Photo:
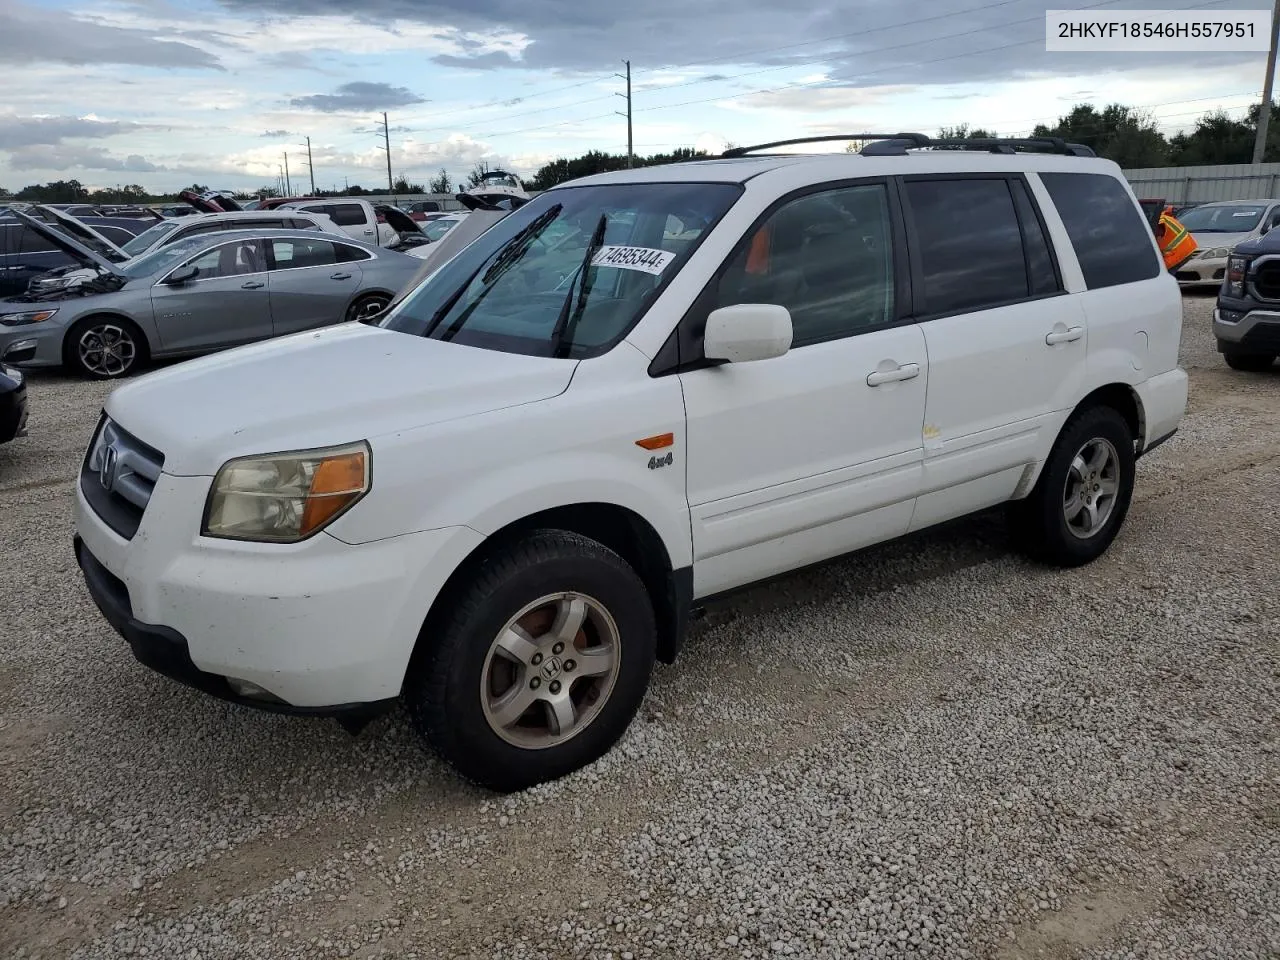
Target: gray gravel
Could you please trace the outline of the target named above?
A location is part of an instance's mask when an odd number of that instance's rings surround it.
[[[93,958],[388,957],[563,958],[735,957],[1220,958],[1280,957],[1280,548],[1274,517],[1280,497],[1280,373],[1247,376],[1224,368],[1208,334],[1209,297],[1187,297],[1182,358],[1193,376],[1191,410],[1179,435],[1140,464],[1139,490],[1124,534],[1098,564],[1068,573],[1033,568],[1010,553],[1000,523],[982,516],[761,588],[707,612],[677,666],[659,669],[642,713],[620,747],[589,769],[514,797],[496,797],[463,784],[419,747],[399,711],[353,739],[328,722],[256,714],[192,693],[138,666],[87,600],[69,552],[71,478],[108,389],[55,376],[33,377],[31,436],[0,450],[0,597],[0,956]]]

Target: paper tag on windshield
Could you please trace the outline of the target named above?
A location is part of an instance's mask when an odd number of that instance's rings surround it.
[[[592,259],[592,266],[601,267],[612,267],[640,271],[659,276],[675,257],[675,253],[653,248],[608,245],[601,248]]]

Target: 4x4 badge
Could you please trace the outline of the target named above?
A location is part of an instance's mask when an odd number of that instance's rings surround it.
[[[673,452],[668,452],[665,457],[651,457],[648,463],[648,468],[651,470],[657,469],[673,464]]]

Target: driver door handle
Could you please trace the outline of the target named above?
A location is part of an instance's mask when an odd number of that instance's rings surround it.
[[[874,387],[886,383],[910,379],[919,375],[920,367],[918,363],[913,362],[900,365],[896,369],[886,370],[875,370],[865,378],[868,385]]]
[[[242,284],[242,289],[258,289],[264,287],[265,283],[258,281],[250,281]]]
[[[1047,345],[1051,345],[1079,340],[1083,336],[1084,330],[1081,326],[1070,327],[1067,331],[1052,332],[1046,335],[1045,340]]]

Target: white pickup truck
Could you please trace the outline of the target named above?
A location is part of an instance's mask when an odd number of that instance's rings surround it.
[[[417,224],[407,215],[403,215],[404,223],[380,221],[378,213],[370,202],[356,198],[345,197],[321,200],[289,202],[279,207],[328,215],[341,230],[354,239],[379,246],[390,247],[400,242],[402,233],[407,231],[418,232]]]

